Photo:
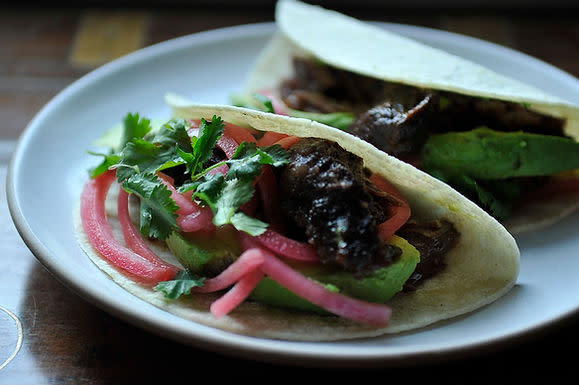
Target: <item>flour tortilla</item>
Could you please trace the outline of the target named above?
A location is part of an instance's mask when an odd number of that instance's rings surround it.
[[[334,316],[324,316],[269,307],[248,300],[227,316],[217,319],[210,314],[209,305],[217,296],[204,294],[174,301],[165,299],[162,294],[136,283],[105,261],[90,245],[83,231],[78,214],[76,223],[79,240],[83,248],[96,265],[120,285],[135,295],[160,308],[193,321],[236,333],[266,338],[305,341],[327,341],[369,337],[412,330],[479,309],[507,293],[515,284],[519,269],[519,250],[512,236],[495,220],[472,203],[443,183],[398,160],[379,151],[365,142],[336,129],[307,120],[292,118],[246,109],[227,106],[193,105],[176,95],[168,95],[167,99],[177,117],[210,119],[215,115],[220,116],[224,121],[265,131],[273,131],[303,137],[316,137],[334,140],[347,150],[362,156],[367,168],[382,175],[396,185],[409,201],[415,217],[422,219],[446,218],[453,223],[461,234],[459,245],[448,254],[448,266],[442,273],[427,281],[415,292],[396,295],[388,304],[394,309],[390,325],[385,328],[370,327]],[[120,240],[122,236],[115,213],[114,192],[110,196],[109,218]],[[162,244],[153,244],[155,251],[163,258],[173,263],[179,264]]]
[[[482,66],[459,57],[333,11],[292,0],[280,0],[276,7],[276,21],[279,31],[269,42],[257,59],[246,81],[245,90],[249,95],[264,90],[276,91],[282,79],[290,77],[293,73],[292,60],[294,56],[315,58],[332,66],[374,78],[413,86],[457,93],[471,96],[523,103],[532,110],[556,117],[566,119],[565,133],[579,141],[579,106],[546,93],[528,85],[496,73]],[[538,229],[547,226],[576,211],[579,207],[577,196],[569,198],[555,197],[544,206],[535,204],[520,208],[505,225],[514,234]]]

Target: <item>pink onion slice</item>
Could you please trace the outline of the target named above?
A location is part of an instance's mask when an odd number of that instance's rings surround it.
[[[114,171],[110,171],[90,180],[85,184],[81,197],[81,219],[84,230],[92,246],[107,260],[117,267],[131,274],[144,283],[155,283],[172,279],[176,273],[175,269],[152,262],[124,246],[115,238],[111,227],[106,215],[105,202],[108,191],[115,178]]]
[[[259,93],[270,99],[272,103],[273,109],[275,114],[282,115],[289,115],[287,108],[285,104],[281,99],[274,95],[275,94],[271,91],[266,89],[262,89]]]
[[[384,327],[388,325],[392,312],[391,308],[385,305],[367,302],[348,297],[339,293],[329,291],[320,284],[308,278],[296,271],[268,252],[264,250],[264,255],[265,259],[261,268],[263,272],[278,283],[299,296],[320,307],[336,315],[362,323],[379,327]]]
[[[230,290],[217,300],[212,303],[210,307],[211,312],[217,319],[229,313],[244,301],[246,300],[253,290],[260,282],[264,275],[258,267],[243,276]]]
[[[269,229],[260,235],[252,238],[262,246],[279,255],[295,260],[306,262],[319,262],[317,252],[314,246],[306,243],[301,242],[288,238],[273,230]],[[240,234],[241,237],[246,235]]]
[[[175,273],[180,269],[173,265],[163,260],[152,251],[145,241],[140,233],[135,227],[130,217],[129,210],[129,193],[120,188],[117,204],[118,210],[118,217],[126,244],[136,253],[150,261],[156,263],[169,269],[174,269]]]
[[[232,285],[240,280],[245,275],[257,268],[263,263],[264,259],[263,253],[258,248],[250,248],[245,251],[230,265],[217,276],[206,280],[203,286],[194,288],[193,291],[205,293],[222,290]]]
[[[164,185],[168,188],[171,193],[171,197],[176,203],[179,208],[177,211],[178,216],[177,221],[178,224],[184,232],[209,231],[214,229],[213,218],[213,213],[210,207],[206,206],[201,206],[191,200],[190,194],[180,194],[174,186],[172,178],[163,173],[159,172],[158,175]]]

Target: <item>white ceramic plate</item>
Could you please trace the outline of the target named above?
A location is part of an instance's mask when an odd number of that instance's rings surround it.
[[[576,313],[579,307],[579,279],[578,236],[579,216],[575,215],[545,231],[518,239],[522,251],[521,271],[517,286],[507,295],[491,305],[472,314],[413,333],[344,342],[310,343],[269,340],[236,335],[193,323],[162,311],[132,296],[115,284],[96,268],[78,246],[73,232],[72,213],[87,175],[86,171],[97,159],[86,153],[92,142],[128,112],[138,112],[150,118],[168,118],[170,112],[162,99],[166,91],[174,91],[199,102],[228,104],[229,94],[241,90],[243,80],[255,57],[276,27],[268,23],[221,29],[175,39],[146,48],[106,65],[83,77],[64,90],[45,106],[31,122],[21,137],[11,163],[7,186],[9,206],[15,223],[24,240],[42,264],[66,285],[96,305],[118,317],[151,331],[186,344],[231,355],[267,361],[314,365],[355,366],[388,365],[400,362],[418,361],[470,353],[521,337]],[[517,52],[482,41],[441,31],[394,24],[379,24],[389,29],[478,62],[504,74],[526,81],[554,94],[579,103],[579,80],[547,64]]]

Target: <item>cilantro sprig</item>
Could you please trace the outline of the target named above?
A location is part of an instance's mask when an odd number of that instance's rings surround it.
[[[183,295],[189,295],[194,287],[202,287],[205,281],[205,278],[199,277],[187,270],[178,272],[173,280],[160,282],[154,287],[154,290],[164,293],[165,297],[171,299],[176,299]]]
[[[216,165],[227,164],[229,168],[227,175],[219,174],[204,174],[199,176],[194,180],[180,187],[179,192],[194,190],[193,197],[209,205],[214,213],[213,223],[217,226],[231,224],[240,231],[244,231],[251,235],[259,235],[266,231],[267,224],[242,212],[240,208],[252,198],[255,188],[252,182],[259,176],[264,165],[270,165],[274,167],[279,167],[289,162],[289,155],[281,146],[276,145],[259,148],[255,143],[243,142],[239,147],[232,158]]]
[[[277,145],[259,148],[255,143],[245,142],[241,144],[232,158],[208,167],[206,162],[211,158],[213,151],[224,131],[225,125],[220,117],[215,116],[210,120],[201,119],[198,136],[190,137],[188,133],[189,124],[183,119],[175,118],[160,127],[157,132],[152,131],[150,121],[135,114],[128,114],[123,121],[124,129],[118,153],[113,150],[108,154],[94,154],[104,156],[104,161],[90,172],[93,178],[110,169],[116,169],[117,179],[124,189],[140,198],[141,202],[141,231],[145,236],[164,239],[174,231],[180,231],[177,221],[177,213],[178,207],[171,197],[171,193],[155,173],[178,166],[184,168],[189,180],[179,188],[180,192],[194,190],[193,199],[210,207],[214,214],[213,222],[217,226],[231,224],[237,229],[253,235],[260,235],[267,229],[267,224],[242,212],[241,207],[250,200],[255,192],[253,182],[260,174],[264,165],[278,167],[288,163],[290,157],[283,148]],[[229,170],[227,174],[211,174],[210,170],[227,163]]]

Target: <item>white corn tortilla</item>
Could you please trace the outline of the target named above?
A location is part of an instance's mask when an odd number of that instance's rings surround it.
[[[168,95],[167,99],[177,117],[210,119],[215,115],[220,116],[224,121],[265,131],[274,131],[302,137],[312,136],[334,140],[347,150],[362,156],[367,167],[385,177],[398,187],[408,200],[415,216],[425,219],[445,218],[451,221],[461,234],[458,245],[447,256],[448,267],[440,274],[424,283],[414,293],[401,293],[387,303],[394,309],[390,325],[385,328],[374,328],[334,316],[325,316],[274,308],[247,301],[227,316],[217,319],[210,314],[209,305],[217,296],[202,294],[174,301],[164,299],[163,295],[133,281],[107,262],[92,248],[82,228],[79,213],[75,213],[77,234],[82,247],[96,265],[120,285],[135,295],[156,306],[186,319],[236,333],[258,337],[302,341],[327,341],[369,337],[412,330],[476,310],[494,301],[515,286],[519,270],[519,251],[514,239],[497,221],[445,184],[394,158],[389,156],[363,141],[336,129],[307,120],[292,118],[229,106],[193,105],[176,95]],[[107,212],[118,237],[122,238],[114,208],[114,194],[112,194],[111,210]],[[172,263],[176,262],[166,248],[154,245],[158,254]]]
[[[579,106],[546,93],[528,85],[496,73],[482,66],[446,52],[393,33],[334,11],[292,0],[280,0],[276,7],[276,21],[279,31],[268,43],[261,53],[246,80],[245,91],[249,94],[267,90],[275,93],[281,81],[293,74],[292,60],[293,56],[312,57],[338,68],[379,79],[419,87],[521,103],[538,112],[566,119],[565,133],[579,141]],[[511,233],[516,234],[539,229],[555,222],[579,209],[579,200],[575,197],[553,197],[551,201],[526,206],[518,210],[505,224]]]

